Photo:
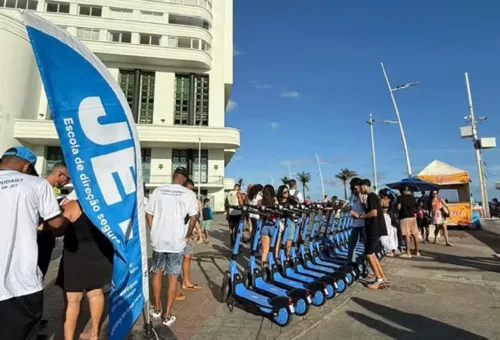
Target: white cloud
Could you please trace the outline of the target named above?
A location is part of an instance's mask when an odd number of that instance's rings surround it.
[[[261,90],[265,89],[269,89],[272,88],[272,85],[268,84],[263,84],[256,82],[258,81],[250,80],[249,82],[251,85],[252,83],[256,90],[257,89]]]
[[[229,100],[226,108],[226,112],[229,112],[235,110],[238,105],[235,101]]]
[[[301,94],[297,91],[293,90],[295,91],[281,91],[280,96],[282,98],[298,98]]]
[[[244,52],[238,49],[236,45],[234,45],[233,48],[233,56],[238,56],[244,54]]]
[[[273,122],[268,125],[274,130],[276,130],[280,128],[280,123],[276,122]]]

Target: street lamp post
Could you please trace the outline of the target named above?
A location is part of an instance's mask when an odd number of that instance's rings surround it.
[[[465,79],[468,98],[469,108],[470,113],[469,117],[465,117],[470,123],[471,132],[475,150],[477,165],[478,169],[479,181],[484,214],[486,218],[490,218],[489,204],[486,181],[484,174],[484,169],[481,152],[481,146],[480,140],[477,133],[477,122],[474,115],[474,110],[468,74],[466,71],[465,75]],[[481,116],[482,120],[487,119]]]
[[[412,176],[411,164],[410,163],[409,153],[405,136],[403,127],[400,116],[399,110],[393,92],[413,86],[417,85],[419,82],[414,82],[401,85],[394,88],[391,87],[387,74],[384,67],[384,64],[381,62],[382,69],[386,82],[393,104],[400,130],[406,161],[408,177]]]
[[[325,190],[323,176],[321,166],[321,162],[320,162],[318,154],[316,152],[316,157],[318,166],[320,179],[321,181],[322,191],[322,195],[321,199],[323,199],[325,195]]]
[[[397,121],[387,120],[381,121],[377,121],[373,120],[372,112],[370,112],[369,117],[369,121],[368,119],[367,123],[370,127],[371,147],[372,155],[372,159],[373,173],[374,183],[373,188],[376,193],[378,187],[378,183],[377,176],[376,161],[375,142],[374,139],[374,128],[373,126],[375,122],[380,123],[395,124],[399,123]]]

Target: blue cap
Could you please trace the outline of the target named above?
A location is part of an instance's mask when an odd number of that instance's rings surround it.
[[[10,148],[3,154],[2,158],[8,156],[15,156],[20,158],[28,162],[33,165],[33,168],[35,166],[37,161],[37,157],[35,153],[30,149],[26,147],[22,146],[16,146],[11,148]]]

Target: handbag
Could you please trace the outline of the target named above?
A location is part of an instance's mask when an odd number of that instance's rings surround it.
[[[441,216],[442,214],[443,218],[447,218],[451,216],[450,215],[449,210],[445,207],[444,206],[440,208]]]

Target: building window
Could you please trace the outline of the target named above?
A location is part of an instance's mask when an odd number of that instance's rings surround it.
[[[28,10],[37,10],[38,0],[0,0],[0,7],[12,8]]]
[[[157,35],[145,34],[140,34],[140,44],[149,45],[160,45],[161,36]]]
[[[109,40],[113,42],[127,43],[131,43],[132,34],[129,32],[110,32],[109,35]]]
[[[177,40],[177,47],[182,48],[187,48],[191,49],[192,47],[192,38],[180,37]]]
[[[93,16],[97,17],[101,17],[102,15],[102,7],[98,6],[83,5],[79,5],[79,14],[82,15]]]
[[[191,83],[189,75],[180,75],[176,74],[175,85],[175,105],[174,120],[174,124],[179,125],[187,125],[188,123],[189,112],[190,92],[190,85]]]
[[[202,50],[205,51],[209,52],[211,48],[211,46],[206,42],[202,40]]]
[[[141,149],[142,168],[143,178],[143,182],[146,183],[150,183],[151,162],[151,149],[143,148],[145,149]]]
[[[209,77],[206,75],[197,75],[195,78],[196,83],[195,84],[195,125],[208,126],[209,99]],[[201,124],[199,123],[201,118]]]
[[[209,108],[209,79],[208,75],[193,75],[176,74],[175,87],[175,101],[174,124],[179,125],[197,125],[208,126]]]
[[[51,2],[47,2],[46,5],[46,10],[47,12],[62,13],[69,13],[70,11],[70,7],[69,3],[63,3]]]
[[[163,22],[163,13],[159,12],[145,11],[141,11],[141,20],[151,22]]]
[[[195,183],[199,183],[199,173],[198,154],[198,150],[192,149],[186,150],[172,149],[172,173],[179,167],[183,167],[187,169],[191,177]],[[208,183],[208,150],[201,150],[201,183]]]
[[[173,149],[172,152],[172,175],[174,172],[176,168],[183,167],[187,169],[188,169],[188,150],[181,150]]]
[[[155,72],[141,72],[141,92],[140,105],[139,124],[153,124],[154,99],[155,85]]]
[[[77,28],[77,37],[78,39],[87,40],[91,40],[98,41],[100,38],[100,30],[98,29],[81,28]]]
[[[110,17],[116,19],[124,19],[128,20],[132,19],[133,11],[128,9],[115,8],[111,8],[110,11]]]
[[[201,183],[207,183],[208,177],[208,150],[201,150]],[[194,152],[193,163],[192,178],[195,183],[197,183],[200,181],[199,176],[199,160],[198,156],[199,156],[198,150],[193,150]]]
[[[132,111],[136,123],[143,124],[152,124],[153,122],[154,103],[155,85],[155,72],[151,72],[139,70],[120,70],[119,82],[122,90]],[[138,93],[136,90],[136,84],[139,82]]]
[[[65,161],[64,160],[64,159],[61,147],[46,146],[46,153],[45,172],[44,170],[45,175],[48,175],[56,163]]]
[[[208,29],[210,28],[210,24],[207,21],[200,18],[186,16],[174,14],[170,14],[169,17],[169,23],[172,24],[184,25],[189,26],[193,26]]]
[[[135,71],[131,70],[120,70],[119,79],[120,86],[123,92],[131,109],[133,109],[134,96],[135,80]]]

